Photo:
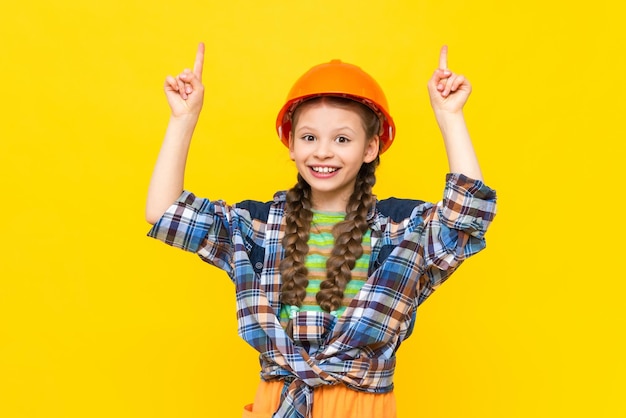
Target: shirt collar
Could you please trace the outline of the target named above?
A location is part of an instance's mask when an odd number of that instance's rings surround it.
[[[367,221],[371,226],[372,230],[380,230],[380,226],[378,220],[377,222],[378,216],[378,212],[376,208],[376,203],[369,211],[367,217]],[[284,204],[286,201],[286,197],[287,191],[279,191],[274,194],[273,198],[274,204]],[[378,202],[375,194],[374,197],[375,201]]]

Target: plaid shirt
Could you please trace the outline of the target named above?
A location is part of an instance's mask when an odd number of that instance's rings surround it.
[[[378,201],[368,218],[371,229],[371,254],[368,280],[338,320],[327,313],[300,312],[294,322],[294,335],[326,332],[321,344],[312,345],[308,351],[288,337],[279,321],[281,280],[279,265],[284,253],[281,243],[285,225],[285,192],[278,192],[271,203],[246,201],[230,206],[221,201],[208,201],[185,191],[147,234],[173,246],[197,253],[201,259],[225,271],[235,284],[236,291],[238,330],[241,337],[260,352],[263,380],[283,379],[285,384],[280,407],[273,416],[280,418],[309,417],[313,403],[313,387],[341,383],[360,392],[382,393],[392,391],[396,349],[411,333],[417,308],[466,258],[485,248],[484,235],[496,212],[496,193],[482,182],[459,174],[447,174],[443,200],[437,204],[394,198]]]

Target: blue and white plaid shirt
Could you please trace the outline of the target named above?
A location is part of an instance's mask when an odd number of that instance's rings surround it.
[[[369,278],[339,319],[322,312],[301,312],[294,321],[294,327],[309,327],[326,332],[323,344],[314,346],[307,351],[288,337],[279,321],[281,280],[279,265],[284,253],[281,243],[285,226],[285,192],[278,192],[270,203],[245,201],[235,205],[199,198],[185,191],[150,230],[149,235],[173,246],[197,253],[201,259],[225,271],[235,284],[239,335],[260,353],[263,380],[282,379],[286,382],[280,409],[273,415],[278,418],[309,417],[313,403],[313,387],[324,385],[343,384],[360,392],[383,393],[392,391],[396,349],[411,333],[417,307],[467,258],[485,248],[484,235],[496,212],[496,192],[480,181],[471,179],[461,174],[447,174],[443,200],[437,204],[394,198],[379,201],[369,215],[371,234],[371,250]]]

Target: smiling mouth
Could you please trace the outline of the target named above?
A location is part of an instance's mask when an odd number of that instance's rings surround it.
[[[311,167],[312,171],[322,174],[329,174],[337,171],[338,169],[339,168],[327,167]]]

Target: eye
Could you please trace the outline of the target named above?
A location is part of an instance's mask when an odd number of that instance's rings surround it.
[[[316,137],[310,134],[306,134],[302,136],[301,139],[308,142],[315,141]]]
[[[350,139],[344,136],[339,136],[334,140],[338,143],[347,143],[351,140]]]

